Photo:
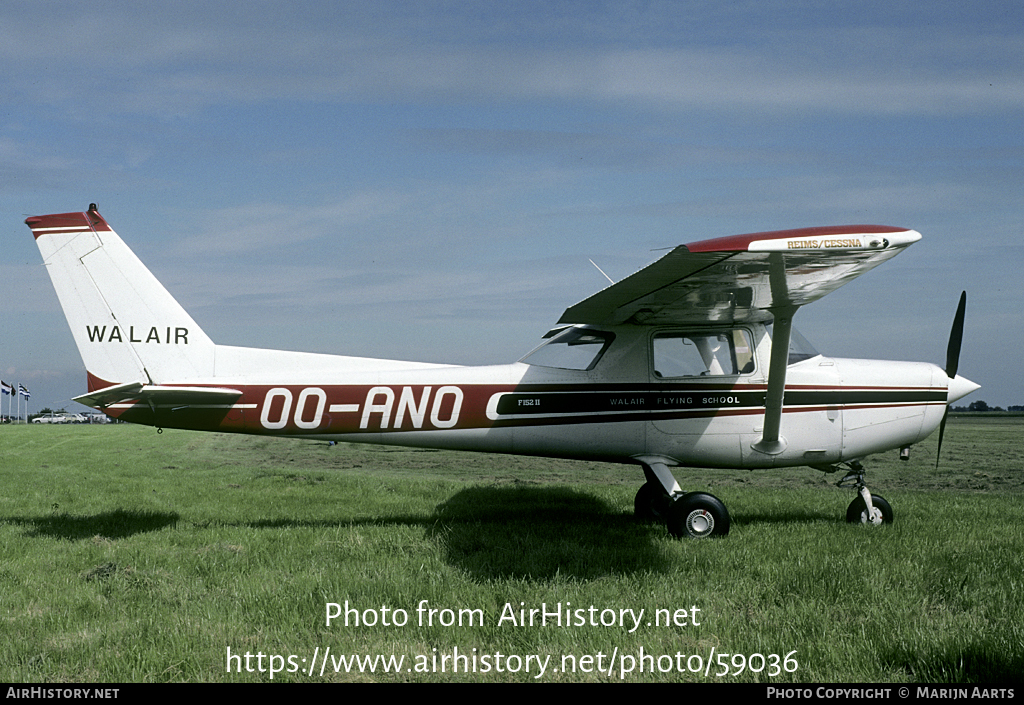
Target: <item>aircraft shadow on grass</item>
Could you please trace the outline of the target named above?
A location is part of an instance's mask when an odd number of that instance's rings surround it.
[[[80,540],[100,536],[110,539],[119,539],[146,532],[155,531],[176,523],[179,519],[179,514],[172,512],[160,512],[118,509],[93,515],[80,516],[67,514],[53,514],[35,517],[9,517],[6,521],[27,527],[26,534],[31,537],[50,537],[71,540]]]
[[[461,490],[436,508],[427,531],[428,537],[442,547],[449,562],[466,571],[476,579],[505,578],[545,579],[556,575],[584,579],[643,571],[671,570],[668,558],[652,539],[651,532],[637,531],[637,521],[632,515],[618,512],[597,497],[568,488],[532,486],[517,484],[508,486],[474,487]],[[651,523],[651,530],[660,537],[664,528]]]
[[[428,539],[440,546],[445,560],[470,574],[474,579],[511,578],[544,579],[557,575],[585,579],[643,571],[669,571],[677,568],[653,539],[664,537],[664,526],[652,522],[648,531],[637,531],[638,523],[632,513],[622,513],[594,496],[567,488],[519,485],[466,488],[438,505],[430,516],[406,514],[317,522],[276,519],[252,521],[245,525],[257,528],[350,526],[419,526],[424,528]]]

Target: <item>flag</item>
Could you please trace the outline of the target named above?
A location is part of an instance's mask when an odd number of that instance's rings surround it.
[[[7,383],[0,380],[0,390],[2,390],[2,393],[6,395],[14,395],[14,390],[13,386]]]
[[[30,392],[27,388],[22,385],[19,384],[19,393],[26,398],[30,398],[31,396]]]

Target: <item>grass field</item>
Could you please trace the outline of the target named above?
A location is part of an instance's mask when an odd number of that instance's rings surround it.
[[[831,484],[837,479],[806,468],[771,472],[679,471],[685,489],[709,489],[728,504],[734,524],[724,540],[677,541],[661,525],[634,522],[631,501],[643,474],[632,466],[188,433],[130,426],[0,427],[0,600],[0,682],[260,681],[500,681],[1019,682],[1024,671],[1024,418],[953,417],[947,430],[941,469],[935,470],[934,438],[901,463],[894,452],[867,460],[869,487],[891,501],[896,523],[878,528],[845,524],[845,510],[854,493]],[[568,621],[529,624],[529,609],[572,610]],[[330,604],[343,614],[326,623]]]

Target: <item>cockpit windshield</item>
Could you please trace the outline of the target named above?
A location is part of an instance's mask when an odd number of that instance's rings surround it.
[[[588,370],[593,369],[614,338],[614,334],[610,332],[574,327],[568,327],[558,332],[548,341],[521,359],[523,363],[539,366],[573,370]]]
[[[798,362],[818,356],[821,354],[794,326],[791,329],[788,365],[792,365]],[[769,336],[773,336],[773,324],[770,323],[766,326]]]

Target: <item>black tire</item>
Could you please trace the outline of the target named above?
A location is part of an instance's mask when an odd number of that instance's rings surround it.
[[[684,495],[674,502],[669,508],[667,521],[668,529],[671,535],[678,538],[698,538],[721,537],[728,535],[730,525],[730,516],[724,504],[716,497],[707,493],[693,492]]]
[[[848,507],[846,519],[848,523],[855,523],[866,524],[870,523],[868,520],[865,503],[862,497],[858,494]],[[882,524],[892,524],[894,518],[893,511],[889,503],[882,496],[871,494],[872,505],[882,513]]]
[[[670,502],[669,496],[659,483],[647,482],[639,488],[634,500],[634,515],[637,520],[644,521],[660,521],[665,520]]]

